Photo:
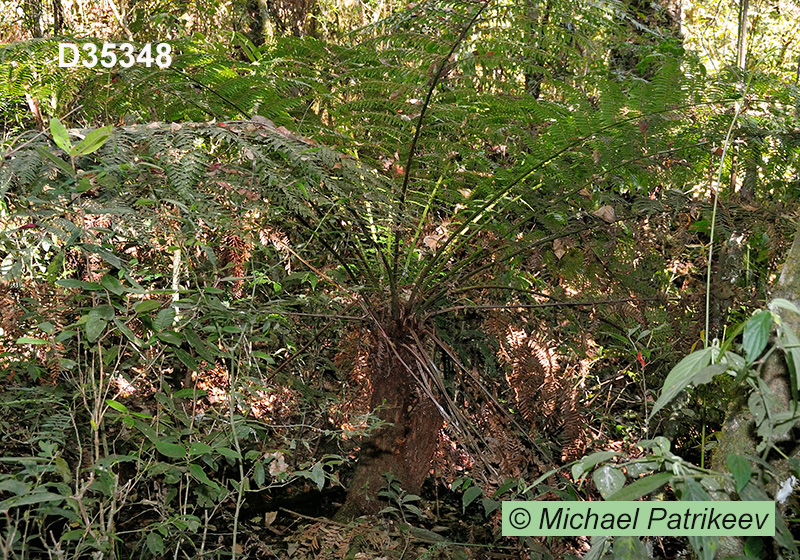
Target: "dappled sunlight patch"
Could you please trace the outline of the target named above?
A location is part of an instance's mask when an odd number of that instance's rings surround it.
[[[251,414],[258,419],[266,420],[268,419],[275,420],[288,418],[292,415],[298,412],[298,402],[300,397],[295,391],[285,386],[279,385],[268,389],[259,389],[253,390],[248,399],[248,404]]]
[[[116,394],[123,398],[128,398],[132,396],[136,393],[136,387],[127,380],[121,375],[113,375],[111,379],[113,385],[115,389]]]
[[[227,369],[224,365],[218,363],[213,366],[207,365],[200,370],[192,373],[192,380],[197,388],[206,391],[206,398],[211,405],[225,402],[228,396],[229,380],[229,375]]]

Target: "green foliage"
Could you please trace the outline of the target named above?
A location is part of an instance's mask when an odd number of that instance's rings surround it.
[[[756,222],[747,204],[795,198],[797,153],[795,87],[770,71],[711,72],[667,38],[635,42],[631,66],[608,58],[630,40],[630,31],[614,23],[632,17],[618,4],[550,2],[542,11],[530,4],[437,2],[409,7],[333,41],[282,36],[258,46],[237,31],[221,42],[213,26],[245,14],[241,1],[224,14],[216,1],[171,7],[155,2],[136,3],[128,20],[137,40],[170,38],[175,54],[172,69],[57,70],[51,63],[56,42],[39,40],[1,47],[0,103],[9,131],[32,127],[26,95],[40,101],[52,138],[27,132],[7,144],[0,167],[2,278],[10,283],[42,282],[70,313],[55,321],[51,312],[27,301],[11,350],[13,370],[29,383],[46,377],[44,369],[58,369],[77,398],[58,405],[59,411],[1,481],[2,499],[15,521],[2,538],[13,551],[55,546],[30,539],[55,516],[74,528],[63,538],[75,555],[119,548],[120,527],[93,519],[121,520],[132,509],[157,521],[134,529],[130,549],[151,556],[203,551],[205,519],[235,504],[231,522],[234,536],[245,496],[302,479],[318,490],[337,482],[338,454],[311,457],[306,435],[280,441],[253,417],[253,394],[291,389],[317,419],[329,417],[319,379],[334,368],[328,351],[345,337],[341,317],[367,324],[371,334],[402,332],[391,348],[410,348],[418,363],[412,369],[476,458],[489,446],[473,421],[489,397],[515,422],[513,391],[483,330],[488,310],[508,310],[539,326],[564,355],[599,359],[593,374],[598,388],[621,374],[637,384],[637,406],[648,407],[648,386],[696,337],[692,269],[706,263],[711,217],[705,194],[715,192],[729,217],[714,226],[719,236],[743,235],[750,260],[740,283],[762,295],[782,241],[783,207],[769,223]],[[644,441],[645,458],[630,460],[609,452],[591,453],[572,467],[575,480],[589,474],[604,499],[638,499],[670,484],[680,499],[722,495],[724,479],[740,494],[762,489],[742,453],[728,456],[729,476],[696,467],[672,453],[666,439]],[[771,398],[754,373],[777,325],[779,344],[789,355],[797,401],[796,336],[777,322],[773,310],[762,310],[744,325],[742,356],[722,345],[688,355],[667,377],[651,418],[690,387],[718,383],[720,374],[758,389],[751,405],[766,454],[795,423],[794,415],[773,415]],[[576,496],[573,489],[552,483],[553,469],[529,484],[511,481],[494,492],[462,480],[460,510],[480,503],[488,516],[503,497]],[[736,132],[732,152],[745,170],[749,200],[706,179],[729,130]],[[192,377],[220,363],[230,375],[223,403],[197,414],[207,395],[190,387]],[[384,493],[397,517],[422,517],[417,500],[392,477]],[[156,411],[128,405],[107,380],[148,383]],[[59,119],[80,104],[72,122],[127,123],[117,127],[66,129]],[[617,540],[614,557],[636,558],[643,550],[636,540]],[[480,371],[480,397],[465,396],[464,384],[473,371]],[[633,438],[633,406],[613,422]],[[65,453],[70,441],[91,459],[86,466]],[[712,554],[714,540],[692,542],[699,555]],[[723,183],[737,171],[728,159],[721,163]],[[57,478],[69,475],[80,495]],[[536,438],[515,426],[532,447]],[[24,526],[28,514],[39,526]]]
[[[572,466],[573,479],[580,480],[591,471],[594,484],[606,500],[635,500],[656,493],[668,484],[678,500],[770,500],[768,489],[783,484],[787,469],[769,457],[775,455],[787,457],[777,448],[799,421],[795,374],[799,348],[796,335],[777,313],[781,309],[797,314],[797,308],[788,300],[776,299],[766,309],[758,311],[743,325],[742,352],[747,358],[728,349],[730,343],[697,351],[684,358],[670,373],[664,383],[661,395],[651,411],[651,417],[675,399],[685,388],[715,382],[715,376],[728,375],[748,387],[747,405],[754,424],[757,439],[750,453],[744,454],[719,450],[727,453],[719,464],[727,466],[728,472],[713,471],[695,466],[672,452],[670,441],[662,436],[638,444],[648,455],[635,459],[625,458],[614,452],[596,452],[585,457]],[[756,361],[766,348],[773,333],[773,326],[777,332],[767,355],[779,349],[784,353],[793,393],[787,404],[783,403],[761,374],[764,359]],[[798,552],[782,509],[777,507],[775,546],[781,551],[779,557],[794,558]],[[718,537],[694,537],[689,540],[699,558],[714,558],[720,545]],[[797,459],[790,456],[788,471],[797,476]],[[745,420],[739,419],[736,424],[746,431]],[[757,558],[772,557],[759,552]],[[745,441],[738,441],[741,446],[747,447]],[[598,544],[598,552],[605,544]],[[736,438],[746,437],[735,433]]]
[[[382,497],[389,501],[392,505],[383,508],[380,512],[382,514],[391,514],[396,516],[406,522],[408,517],[423,518],[424,516],[423,512],[415,503],[421,500],[420,496],[408,493],[402,487],[399,480],[387,472],[387,487],[379,492],[378,496]]]

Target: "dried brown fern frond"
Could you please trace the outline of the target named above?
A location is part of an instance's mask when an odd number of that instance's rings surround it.
[[[230,275],[238,279],[233,282],[232,294],[238,298],[242,296],[243,290],[246,263],[250,258],[253,247],[253,243],[236,234],[231,233],[224,236],[221,242],[221,249],[219,259],[220,268],[230,268]]]
[[[371,363],[370,348],[371,336],[369,330],[360,325],[343,333],[339,343],[339,350],[332,360],[338,371],[348,379],[351,383],[343,383],[344,392],[341,396],[341,402],[331,408],[332,419],[335,424],[342,427],[345,432],[356,432],[365,426],[366,415],[369,410],[369,403],[372,390],[370,382]]]
[[[285,269],[288,275],[292,273],[291,253],[289,249],[290,243],[288,236],[283,232],[276,228],[270,227],[260,227],[258,231],[259,240],[263,246],[267,246],[271,244],[283,259]]]
[[[2,337],[6,337],[9,341],[17,338],[22,335],[20,320],[24,312],[19,305],[18,297],[19,287],[11,282],[0,282],[0,330],[2,330]]]
[[[564,458],[574,456],[581,447],[583,421],[578,404],[574,378],[575,368],[562,368],[561,357],[553,346],[540,335],[535,335],[523,328],[515,325],[506,318],[496,315],[485,322],[485,327],[498,341],[498,359],[507,367],[506,380],[513,391],[518,412],[524,418],[531,433],[557,442],[562,449]]]

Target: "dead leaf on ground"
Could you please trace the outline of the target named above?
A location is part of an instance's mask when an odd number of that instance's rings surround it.
[[[566,254],[566,245],[564,241],[560,238],[553,241],[553,249],[554,253],[559,260]]]
[[[598,217],[608,223],[613,223],[616,219],[616,214],[613,206],[609,205],[605,205],[591,214]]]

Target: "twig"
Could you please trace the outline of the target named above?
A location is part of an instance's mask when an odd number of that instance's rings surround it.
[[[279,510],[290,514],[299,518],[321,523],[338,526],[339,527],[348,528],[350,525],[338,522],[322,517],[313,517],[301,514],[285,508],[283,507],[279,507]]]
[[[603,300],[568,302],[552,302],[533,304],[497,304],[475,305],[461,305],[444,308],[426,315],[426,319],[435,316],[454,311],[464,310],[487,309],[520,309],[542,308],[557,307],[572,307],[587,306],[606,305],[619,303],[632,302],[660,301],[664,298],[651,297],[653,298],[630,298]]]

